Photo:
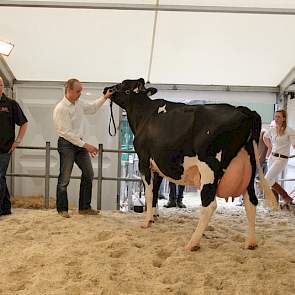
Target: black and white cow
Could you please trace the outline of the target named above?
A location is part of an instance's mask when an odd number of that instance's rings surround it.
[[[200,189],[202,206],[201,215],[198,225],[190,241],[186,247],[187,250],[195,250],[199,248],[201,238],[217,206],[215,196],[226,198],[243,195],[249,225],[248,236],[245,247],[251,250],[257,246],[255,235],[255,224],[256,206],[258,202],[254,189],[254,180],[256,172],[256,160],[254,150],[259,139],[261,128],[261,118],[256,112],[244,107],[236,107],[226,104],[188,105],[170,102],[161,99],[151,100],[148,96],[158,91],[154,88],[146,88],[143,78],[136,80],[126,80],[121,83],[109,88],[113,89],[112,101],[126,110],[129,123],[134,135],[134,147],[139,159],[139,167],[145,187],[147,210],[144,227],[150,227],[156,213],[156,198],[153,199],[153,191],[157,193],[163,177],[177,184],[188,185],[194,185]]]

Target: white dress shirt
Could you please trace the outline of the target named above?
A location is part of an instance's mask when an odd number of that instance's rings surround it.
[[[84,102],[79,99],[74,103],[72,103],[65,97],[57,104],[53,112],[53,121],[58,135],[69,141],[69,142],[80,147],[83,147],[85,143],[83,140],[83,137],[85,133],[85,123],[84,114],[94,114],[103,104],[107,100],[102,96],[93,102],[89,103]]]

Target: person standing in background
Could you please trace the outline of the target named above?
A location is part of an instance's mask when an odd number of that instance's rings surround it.
[[[17,146],[21,143],[26,132],[28,123],[27,119],[18,103],[14,100],[7,97],[4,93],[4,84],[3,79],[4,78],[0,77],[0,124],[1,128],[0,135],[0,215],[7,215],[11,214],[11,208],[10,193],[9,193],[6,181],[6,175],[11,156],[15,150]],[[15,125],[20,126],[16,139],[15,137]]]
[[[280,195],[283,199],[285,204],[289,205],[294,204],[293,200],[282,187],[278,184],[277,180],[282,171],[284,170],[288,162],[290,152],[290,148],[291,144],[295,149],[295,131],[291,128],[287,126],[287,114],[285,110],[279,110],[275,112],[274,118],[275,122],[275,127],[270,129],[265,133],[264,137],[264,141],[268,148],[267,156],[269,156],[268,163],[268,171],[265,176],[266,179],[269,183],[273,191],[276,195]]]
[[[112,94],[112,90],[108,90],[107,93],[91,103],[86,103],[79,100],[82,90],[82,86],[79,80],[75,79],[71,79],[66,82],[65,91],[65,95],[62,99],[56,106],[53,113],[53,119],[56,130],[59,136],[58,141],[58,150],[60,158],[60,171],[57,184],[56,203],[57,210],[60,215],[65,218],[69,218],[68,209],[68,200],[67,189],[70,179],[74,163],[82,170],[79,197],[79,213],[82,214],[94,215],[99,213],[91,208],[92,183],[94,174],[90,156],[95,156],[98,151],[96,147],[88,143],[83,140],[85,129],[84,114],[95,114],[98,110]]]

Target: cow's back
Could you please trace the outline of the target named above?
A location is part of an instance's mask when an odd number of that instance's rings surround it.
[[[228,165],[250,138],[253,123],[252,112],[247,108],[239,108],[226,104],[219,104],[197,105],[191,106],[159,100],[160,101],[153,101],[153,110],[144,125],[141,132],[136,135],[135,144],[139,143],[141,147],[157,164],[160,170],[166,175],[178,180],[183,172],[183,163],[185,157],[197,157],[203,162],[213,159],[210,164],[215,166],[214,169],[220,170],[220,177],[223,171]],[[221,153],[221,157],[220,162],[215,160],[217,153]]]

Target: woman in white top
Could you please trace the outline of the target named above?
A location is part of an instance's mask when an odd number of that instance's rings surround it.
[[[269,183],[274,193],[281,195],[283,199],[286,204],[292,204],[293,200],[286,192],[277,182],[277,178],[287,165],[290,152],[290,148],[291,144],[295,149],[295,131],[291,128],[287,126],[287,114],[285,110],[279,110],[275,112],[274,118],[275,122],[275,127],[269,129],[264,135],[264,141],[268,148],[268,154],[269,158],[268,163],[268,171],[265,177]]]

